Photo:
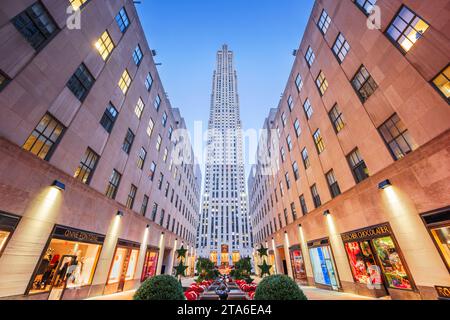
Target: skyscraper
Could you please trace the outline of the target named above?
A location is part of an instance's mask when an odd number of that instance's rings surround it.
[[[217,54],[217,65],[213,77],[213,85],[210,116],[208,128],[208,139],[206,169],[206,176],[200,224],[198,230],[198,239],[197,244],[199,256],[209,258],[218,265],[226,266],[234,264],[242,257],[250,257],[252,252],[252,244],[251,233],[248,215],[248,200],[245,185],[242,128],[240,117],[239,97],[237,87],[237,77],[233,62],[234,58],[233,52],[228,50],[228,46],[224,44],[222,48]]]

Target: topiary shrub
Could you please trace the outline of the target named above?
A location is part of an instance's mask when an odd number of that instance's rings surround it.
[[[175,277],[168,275],[159,275],[146,280],[137,291],[134,296],[134,300],[144,300],[148,301],[157,300],[185,300],[183,289],[181,285]]]
[[[296,282],[289,277],[285,275],[273,275],[265,278],[261,281],[257,288],[255,293],[254,300],[276,300],[280,301],[285,300],[307,300],[307,298],[299,287]]]

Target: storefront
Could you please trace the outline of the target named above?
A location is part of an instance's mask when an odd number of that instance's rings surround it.
[[[122,240],[118,240],[117,246],[111,266],[106,287],[105,293],[122,292],[134,287],[134,279],[139,256],[140,244],[138,243]]]
[[[290,247],[290,252],[291,264],[292,266],[294,279],[299,281],[302,284],[307,284],[307,276],[303,254],[300,245]]]
[[[313,270],[314,278],[315,283],[320,287],[324,287],[330,289],[338,291],[340,289],[340,285],[336,267],[332,253],[332,251],[328,238],[319,240],[308,242],[309,253]]]
[[[147,250],[143,268],[143,270],[141,278],[141,282],[143,282],[149,278],[153,277],[156,275],[158,260],[159,253],[159,249],[150,247]]]
[[[432,213],[424,214],[422,218],[437,248],[447,268],[450,273],[450,209],[445,209],[445,210]]]
[[[20,220],[20,218],[12,215],[0,212],[0,257],[3,252],[6,247],[6,246],[17,226]]]
[[[83,292],[88,290],[94,274],[105,237],[101,235],[85,231],[70,228],[56,225],[44,250],[28,288],[27,295],[47,294],[49,300],[60,300],[64,298],[69,298],[75,295],[80,296]]]
[[[342,234],[342,237],[355,283],[363,285],[373,292],[377,296],[385,296],[389,294],[389,290],[394,289],[407,290],[412,291],[414,287],[411,276],[407,269],[405,262],[399,250],[399,247],[389,225],[384,224]]]

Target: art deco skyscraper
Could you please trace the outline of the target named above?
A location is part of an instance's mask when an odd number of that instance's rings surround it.
[[[240,116],[239,98],[237,87],[237,77],[233,61],[233,52],[228,50],[228,46],[224,44],[222,48],[217,54],[217,66],[213,76],[213,87],[209,125],[205,184],[201,220],[199,225],[197,246],[199,255],[210,259],[218,265],[226,266],[234,264],[242,257],[250,257],[252,252],[252,243],[250,226],[248,214],[248,199],[246,191],[243,152],[242,126]]]

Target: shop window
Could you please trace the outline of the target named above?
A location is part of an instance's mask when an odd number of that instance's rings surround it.
[[[423,219],[438,250],[445,264],[450,272],[450,211],[448,210],[442,212],[424,215]]]
[[[427,30],[431,26],[418,16],[411,10],[407,6],[403,5],[396,17],[392,21],[386,32],[387,36],[391,39],[402,52],[407,53],[414,45],[418,40],[422,38],[423,35]]]
[[[108,32],[109,31],[105,31],[96,42],[95,46],[103,60],[106,61],[114,49],[114,44]]]
[[[80,164],[74,175],[74,178],[80,181],[85,184],[89,184],[93,174],[96,168],[99,158],[99,156],[93,151],[89,148],[88,148],[85,153],[82,159],[81,160]]]
[[[149,249],[146,254],[145,260],[144,261],[144,265],[141,279],[141,283],[148,279],[156,275],[158,260],[158,252],[156,249],[154,250]]]
[[[308,243],[310,257],[313,270],[313,274],[315,283],[329,287],[334,290],[338,290],[340,286],[339,281],[337,275],[336,268],[332,254],[331,248],[327,240],[322,240],[324,241],[319,241]]]
[[[72,93],[78,98],[82,103],[86,98],[94,84],[95,80],[90,72],[84,64],[81,64],[69,80],[67,86]]]
[[[449,65],[435,77],[432,82],[434,86],[443,96],[448,101],[446,102],[450,102],[450,65]],[[1,84],[0,86],[0,91],[1,89]]]
[[[362,103],[366,102],[371,95],[377,90],[378,86],[372,77],[364,66],[362,66],[352,80],[352,85],[357,93]]]
[[[56,24],[51,16],[41,3],[39,0],[11,20],[16,28],[35,50],[39,51],[54,37],[59,30]]]
[[[315,55],[313,49],[309,46],[305,55],[305,58],[307,63],[310,68],[314,62],[315,58]]]
[[[110,102],[104,113],[100,122],[100,123],[105,130],[109,133],[111,133],[115,123],[119,114],[117,110],[112,104]]]
[[[119,81],[118,85],[124,95],[125,94],[127,93],[132,81],[130,76],[127,70],[125,69]]]
[[[32,153],[40,158],[44,160],[49,161],[52,155],[61,139],[66,128],[55,118],[49,114],[46,114],[39,123],[33,131],[23,146],[23,150],[24,149]]]
[[[130,24],[130,22],[126,11],[125,8],[121,8],[119,12],[116,16],[116,21],[121,32],[124,33]]]
[[[319,89],[320,95],[323,96],[328,88],[328,83],[324,74],[321,70],[316,80],[316,84],[318,89]]]
[[[119,240],[119,243],[114,256],[109,275],[107,283],[109,285],[114,284],[118,284],[118,291],[123,291],[124,286],[126,281],[130,281],[134,279],[136,269],[139,256],[139,245],[135,244],[129,244],[124,241]]]
[[[10,80],[10,78],[4,73],[0,70],[0,92],[9,84]]]
[[[113,170],[113,172],[110,178],[106,192],[106,196],[111,199],[115,199],[120,184],[121,178],[121,174],[115,170]]]
[[[347,156],[348,161],[355,179],[356,183],[357,183],[361,182],[369,177],[369,172],[367,167],[365,163],[360,154],[358,149],[355,149],[354,151]]]
[[[332,123],[336,133],[339,133],[345,126],[344,118],[342,113],[339,108],[337,104],[335,104],[333,108],[330,110],[329,115],[330,119]]]
[[[339,34],[333,46],[333,51],[339,63],[342,63],[350,50],[350,46],[349,44],[342,33],[339,33]]]
[[[377,2],[377,0],[354,0],[355,4],[367,15],[370,15],[372,12]]]
[[[135,107],[135,114],[138,119],[141,119],[145,106],[144,101],[143,103],[142,98],[139,98],[137,103]]]
[[[129,154],[131,150],[134,140],[135,136],[131,129],[128,129],[127,133],[124,140],[122,147],[122,149],[125,153]]]
[[[323,9],[321,15],[317,24],[319,28],[323,35],[325,35],[326,34],[331,23],[331,19],[325,10],[326,9]]]
[[[0,212],[0,257],[3,252],[8,242],[16,228],[20,220],[20,218],[15,216],[3,213]]]
[[[133,52],[133,59],[137,67],[138,66],[139,66],[143,58],[143,55],[142,51],[140,47],[140,45],[138,45]]]
[[[28,294],[34,294],[52,291],[58,291],[68,289],[74,289],[89,285],[91,284],[104,239],[104,236],[58,226],[55,228],[48,245],[45,249],[43,256],[32,279]]]
[[[307,280],[307,276],[304,259],[303,256],[300,246],[295,246],[290,249],[290,255],[292,263],[292,266],[294,277],[297,281],[298,280],[306,282]]]
[[[417,146],[411,137],[406,127],[397,114],[395,114],[390,118],[378,129],[395,160],[398,160],[404,157],[415,149],[417,148]]]

